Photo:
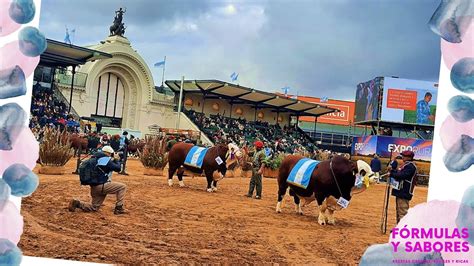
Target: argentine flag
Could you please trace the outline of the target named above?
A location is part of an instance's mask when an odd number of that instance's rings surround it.
[[[234,72],[230,75],[231,81],[236,81],[238,78],[239,74]]]
[[[160,61],[162,62],[158,62],[154,64],[154,67],[162,67],[163,66],[164,68],[165,64],[165,61]]]

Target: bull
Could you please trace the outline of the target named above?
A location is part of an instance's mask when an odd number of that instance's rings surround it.
[[[194,145],[190,143],[179,142],[174,144],[168,154],[169,167],[168,172],[168,183],[170,187],[174,184],[172,178],[175,172],[177,172],[180,187],[184,187],[183,176],[185,168],[195,173],[200,174],[204,172],[207,180],[207,192],[213,192],[217,191],[217,182],[224,178],[227,170],[227,167],[237,161],[241,157],[241,153],[235,144],[219,144],[208,149],[206,154],[203,159],[203,163],[201,168],[192,167],[184,164],[187,154]],[[220,157],[222,161],[219,165],[217,158]]]
[[[74,133],[70,135],[71,146],[74,150],[74,157],[78,156],[79,154],[78,150],[80,149],[82,154],[83,154],[87,153],[89,144],[88,145],[88,140],[84,134],[80,134]]]
[[[341,196],[349,202],[355,189],[356,178],[358,177],[362,180],[372,180],[373,174],[368,164],[360,160],[355,163],[342,156],[335,156],[331,159],[320,162],[312,172],[308,186],[304,188],[296,186],[287,182],[289,176],[291,171],[298,161],[304,157],[296,155],[287,155],[280,166],[278,178],[278,200],[275,212],[280,213],[283,198],[289,187],[289,195],[293,196],[297,214],[303,214],[302,210],[301,199],[305,200],[303,206],[309,204],[315,199],[319,209],[318,223],[321,225],[330,224],[335,224],[335,220],[333,214],[335,210],[340,210],[342,207],[335,203]]]

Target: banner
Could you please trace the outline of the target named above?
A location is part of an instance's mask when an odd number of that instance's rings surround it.
[[[352,146],[352,155],[357,156],[366,156],[373,157],[376,153],[379,157],[390,158],[390,151],[391,149],[396,156],[406,150],[412,150],[415,154],[414,160],[422,162],[430,162],[432,150],[432,140],[426,140],[407,138],[401,138],[386,136],[364,136],[362,137],[355,137]]]
[[[415,154],[414,160],[418,161],[431,161],[432,145],[432,140],[426,140],[406,138],[401,138],[385,136],[377,136],[377,154],[381,157],[390,157],[390,150],[392,150],[394,154],[398,154],[406,150],[412,150]]]
[[[332,108],[340,110],[336,112],[320,116],[317,121],[319,123],[323,123],[337,125],[342,125],[346,126],[352,124],[353,120],[355,108],[355,102],[328,99],[326,102],[321,102],[321,99],[316,97],[298,96],[298,99],[309,102]],[[302,116],[304,117],[300,117],[300,121],[310,122],[314,122],[315,118],[307,116]]]
[[[355,109],[354,122],[360,122],[367,121],[378,120],[379,116],[378,109],[379,111],[379,102],[380,94],[383,88],[383,77],[376,77],[375,79],[365,82],[358,84],[357,87],[355,101]]]
[[[368,156],[373,157],[374,154],[376,154],[377,148],[377,136],[364,136],[362,137],[354,137],[352,145],[352,155],[359,156]]]
[[[384,79],[381,119],[383,121],[421,125],[434,125],[436,112],[437,94],[437,84],[433,82],[412,80],[396,78],[386,77]]]

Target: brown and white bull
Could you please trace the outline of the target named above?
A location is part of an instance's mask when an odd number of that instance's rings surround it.
[[[320,162],[313,171],[308,186],[305,188],[286,183],[291,171],[298,161],[304,157],[296,155],[287,155],[283,161],[279,169],[278,182],[279,187],[278,194],[278,202],[275,210],[280,213],[283,198],[289,187],[289,194],[294,197],[294,202],[296,206],[296,213],[303,215],[302,208],[301,199],[305,200],[303,207],[315,200],[319,209],[318,223],[322,225],[327,224],[335,224],[335,220],[333,215],[334,211],[342,208],[336,202],[341,196],[349,202],[355,189],[356,176],[361,176],[362,180],[369,180],[373,174],[368,164],[360,160],[355,163],[342,156],[335,156],[331,159]]]
[[[184,187],[184,182],[182,178],[184,173],[184,168],[185,168],[195,173],[200,173],[204,172],[207,180],[207,192],[213,192],[217,191],[217,182],[225,176],[228,166],[240,159],[242,155],[239,149],[236,145],[231,143],[226,145],[224,144],[219,144],[210,148],[209,149],[204,157],[201,169],[190,166],[184,164],[186,157],[188,153],[194,145],[189,143],[179,142],[174,144],[168,154],[169,167],[168,174],[168,182],[169,186],[173,185],[172,178],[176,170],[180,187]],[[219,164],[216,160],[219,156],[224,163]]]

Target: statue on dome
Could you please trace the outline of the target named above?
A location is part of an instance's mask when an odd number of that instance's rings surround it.
[[[123,21],[122,23],[123,15],[126,11],[126,9],[119,8],[119,10],[116,10],[115,13],[116,13],[112,26],[110,26],[110,35],[108,36],[115,36],[115,35],[124,37],[123,36],[125,32],[126,26],[125,28]]]

